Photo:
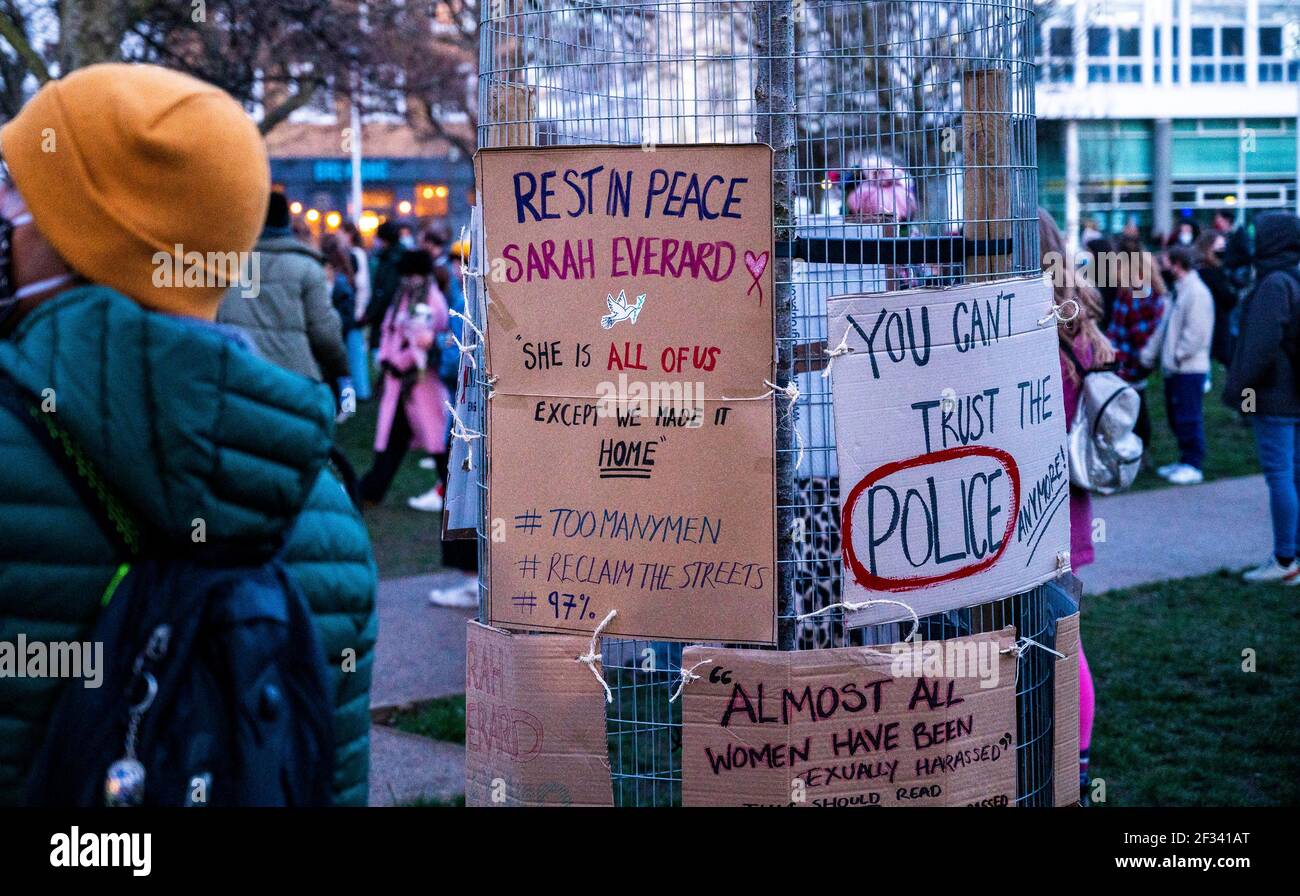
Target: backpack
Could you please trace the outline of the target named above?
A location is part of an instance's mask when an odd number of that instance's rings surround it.
[[[0,403],[22,420],[61,469],[125,559],[105,591],[98,619],[83,639],[102,647],[99,688],[71,680],[62,690],[27,780],[26,801],[33,806],[143,805],[278,806],[328,805],[333,767],[333,708],[323,653],[304,596],[280,559],[212,566],[193,558],[147,551],[137,525],[63,429],[12,381],[0,374]]]
[[[1087,370],[1068,345],[1061,345],[1080,376],[1079,403],[1067,438],[1071,482],[1074,486],[1104,495],[1121,491],[1129,487],[1137,476],[1144,449],[1142,441],[1133,431],[1138,417],[1141,398],[1134,388],[1110,370]]]

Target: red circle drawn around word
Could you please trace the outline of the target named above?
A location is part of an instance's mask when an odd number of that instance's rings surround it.
[[[988,446],[972,445],[954,447],[883,465],[870,473],[855,485],[845,501],[841,522],[842,555],[856,582],[868,590],[891,592],[907,591],[965,578],[989,568],[1001,555],[1008,545],[1019,511],[1020,482],[1018,469],[1013,457],[1004,450]],[[1011,507],[1001,545],[996,552],[975,563],[942,574],[900,578],[881,576],[867,569],[859,560],[853,546],[852,514],[859,497],[870,486],[899,471],[946,462],[969,456],[982,456],[994,458],[1006,470],[1011,487]]]

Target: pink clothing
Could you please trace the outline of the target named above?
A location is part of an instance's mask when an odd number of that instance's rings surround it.
[[[1092,539],[1092,518],[1090,494],[1085,490],[1071,486],[1069,499],[1071,535],[1070,549],[1072,567],[1077,570],[1094,562],[1095,554]],[[1064,406],[1067,432],[1071,429],[1073,420],[1080,398],[1080,382],[1070,377],[1072,363],[1064,353],[1058,351],[1062,374]],[[1086,368],[1092,367],[1092,348],[1081,338],[1077,337],[1072,347],[1081,364]]]
[[[849,195],[847,201],[850,212],[871,217],[885,217],[906,221],[916,213],[917,201],[908,176],[904,170],[879,157],[874,157],[864,162],[861,181]]]
[[[1079,653],[1080,671],[1079,680],[1080,708],[1080,751],[1089,751],[1095,713],[1095,694],[1092,677],[1086,658],[1080,643]]]
[[[448,399],[448,391],[438,376],[435,364],[430,364],[429,351],[437,334],[449,329],[448,303],[433,278],[408,277],[403,279],[398,295],[385,316],[381,329],[378,356],[384,372],[374,448],[377,453],[386,450],[400,399],[412,431],[412,445],[431,455],[447,451],[447,415],[444,404]],[[421,303],[427,307],[427,311],[417,308]]]
[[[1071,546],[1071,565],[1076,570],[1095,561],[1095,553],[1091,537],[1092,527],[1091,499],[1088,491],[1070,487]],[[1095,690],[1087,660],[1080,642],[1079,652],[1080,750],[1085,754],[1089,750],[1095,712]],[[1062,372],[1064,407],[1066,414],[1067,432],[1070,428],[1079,403],[1081,383],[1069,376],[1073,363],[1064,353],[1058,351]],[[1090,368],[1093,360],[1091,348],[1082,338],[1076,338],[1071,346],[1084,368]]]

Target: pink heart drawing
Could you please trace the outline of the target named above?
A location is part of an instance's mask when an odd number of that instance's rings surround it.
[[[757,287],[759,291],[760,306],[763,300],[763,293],[760,279],[768,264],[770,254],[767,250],[757,254],[747,249],[744,253],[744,263],[752,278],[752,283],[746,293],[747,297]]]

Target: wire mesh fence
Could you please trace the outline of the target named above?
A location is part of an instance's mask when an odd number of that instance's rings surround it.
[[[903,636],[898,623],[847,629],[840,610],[806,615],[841,602],[838,477],[829,379],[822,375],[826,361],[826,300],[829,296],[959,284],[982,278],[1032,275],[1040,270],[1037,224],[1032,0],[634,0],[630,2],[491,1],[481,7],[478,145],[639,145],[648,151],[666,143],[768,143],[774,148],[775,294],[778,385],[794,381],[800,395],[790,408],[778,394],[777,483],[779,647],[790,650],[892,642]],[[607,720],[615,800],[620,806],[680,803],[680,703],[668,702],[680,665],[681,645],[604,638],[601,651],[606,678],[614,694]],[[1050,654],[1031,650],[1021,656],[1017,675],[1019,804],[1050,803],[1052,698]],[[943,639],[1015,625],[1020,636],[1048,640],[1054,630],[1053,585],[1027,593],[921,620],[920,636]]]

